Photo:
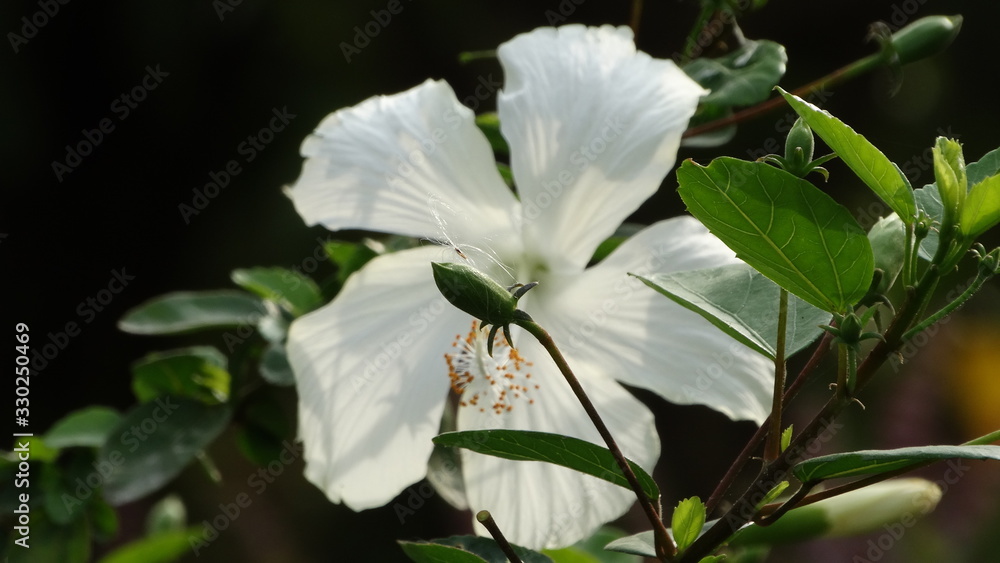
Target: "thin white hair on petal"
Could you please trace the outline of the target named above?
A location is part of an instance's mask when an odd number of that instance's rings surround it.
[[[511,268],[506,266],[489,243],[489,239],[485,238],[485,248],[468,243],[456,241],[457,235],[449,226],[446,214],[451,217],[457,217],[467,220],[471,219],[467,216],[463,216],[455,209],[435,194],[431,193],[427,197],[428,208],[436,223],[438,232],[437,237],[423,239],[434,244],[450,248],[460,257],[478,269],[483,269],[481,265],[477,262],[477,258],[495,266],[504,272],[512,282],[516,280]]]

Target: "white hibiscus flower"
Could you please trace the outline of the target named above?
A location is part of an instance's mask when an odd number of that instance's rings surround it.
[[[660,452],[651,412],[614,380],[651,390],[676,403],[703,403],[736,419],[762,420],[769,411],[772,373],[770,362],[743,348],[708,323],[626,276],[626,272],[652,273],[695,269],[736,262],[731,253],[692,218],[669,219],[642,230],[593,268],[586,267],[595,249],[656,189],[674,164],[681,136],[703,90],[672,63],[636,51],[628,28],[567,26],[541,29],[515,37],[497,50],[507,81],[497,100],[502,132],[510,146],[516,197],[498,174],[489,143],[446,83],[431,80],[401,94],[373,98],[329,115],[303,144],[304,169],[289,195],[305,221],[332,229],[362,229],[450,242],[454,249],[433,245],[380,256],[352,276],[332,303],[292,323],[287,348],[298,383],[300,435],[305,444],[306,476],[333,500],[357,510],[383,505],[424,476],[445,409],[453,409],[458,430],[501,428],[554,432],[604,444],[552,361],[535,340],[514,330],[515,352],[498,336],[494,358],[486,355],[485,337],[468,315],[450,306],[434,284],[430,262],[468,260],[503,283],[540,281],[519,305],[553,335],[626,455],[650,471]],[[591,534],[598,526],[623,514],[634,500],[632,492],[551,464],[503,460],[462,450],[460,456],[465,498],[448,497],[457,506],[491,510],[510,541],[535,548],[567,545]]]

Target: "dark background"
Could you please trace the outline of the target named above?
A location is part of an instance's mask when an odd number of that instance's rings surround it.
[[[145,338],[119,333],[114,324],[127,309],[166,291],[230,288],[229,271],[260,264],[309,269],[322,229],[306,229],[280,188],[296,179],[300,169],[299,144],[325,114],[373,95],[399,92],[430,77],[447,79],[461,98],[472,95],[482,76],[502,77],[496,60],[459,65],[458,52],[493,48],[518,33],[544,25],[561,10],[567,22],[626,24],[629,2],[571,1],[443,2],[400,0],[403,9],[347,62],[342,49],[387,1],[329,2],[201,2],[158,1],[90,3],[78,0],[67,3],[14,52],[7,32],[23,34],[21,18],[42,10],[36,2],[4,2],[0,7],[0,29],[8,40],[0,49],[3,179],[0,227],[5,327],[28,322],[35,345],[60,340],[64,346],[31,381],[32,431],[41,433],[66,412],[95,403],[126,410],[133,404],[128,364],[150,351],[206,340],[187,338]],[[996,29],[1000,6],[993,2],[929,0],[806,2],[772,0],[768,7],[741,22],[747,38],[769,38],[787,46],[790,64],[782,86],[794,88],[874,50],[864,39],[868,23],[937,14],[965,14],[963,32],[948,52],[907,68],[899,94],[890,98],[891,75],[881,71],[840,87],[824,106],[866,135],[894,161],[928,167],[925,150],[939,133],[960,138],[969,162],[1000,145]],[[401,524],[391,506],[358,515],[327,502],[294,465],[203,553],[204,560],[281,561],[392,560],[401,558],[392,541],[468,531],[468,516],[444,509],[436,497]],[[916,398],[896,389],[874,389],[872,400],[891,416],[854,414],[854,420],[890,429],[846,438],[871,447],[968,439],[975,427],[960,415],[969,409],[942,389],[956,350],[968,357],[966,334],[987,339],[976,354],[989,354],[997,342],[998,290],[993,281],[941,338],[902,369]],[[703,496],[752,428],[730,423],[704,409],[673,407],[649,398],[660,414],[664,442],[683,463],[661,461],[659,476],[670,501],[697,493]],[[217,515],[219,502],[231,502],[254,470],[225,437],[212,450],[227,481],[214,486],[197,469],[185,472],[178,485],[194,523]],[[669,57],[679,50],[696,12],[696,2],[647,1],[637,45],[655,56]],[[772,137],[783,143],[775,123],[789,112],[785,108],[742,127],[734,141],[717,149],[682,150],[681,156],[705,160],[723,154],[747,158]],[[870,223],[881,211],[838,163],[832,163],[829,192]],[[242,169],[205,208],[185,221],[178,205],[193,205],[194,192],[235,158]],[[251,162],[237,148],[283,108],[296,117]],[[115,126],[60,182],[51,165],[66,160],[66,146],[79,144],[106,117]],[[977,537],[975,518],[996,517],[995,502],[979,511],[945,502],[943,509],[957,538]],[[672,177],[634,219],[645,222],[683,212]],[[150,66],[167,74],[125,118],[115,101],[141,83]],[[865,539],[824,545],[810,560],[847,561],[866,546]],[[108,288],[117,271],[135,277],[99,311],[86,301]],[[123,507],[122,542],[138,534],[147,504]],[[989,485],[989,499],[997,496],[996,468],[983,468],[955,494]],[[691,417],[705,431],[687,437],[676,430],[679,420],[691,429]],[[279,392],[294,421],[294,391]],[[927,540],[914,534],[899,542],[915,550]],[[918,186],[934,180],[928,169],[910,179]],[[58,334],[74,321],[81,333],[68,339]],[[904,549],[896,549],[885,559],[905,560]],[[314,275],[328,275],[333,267],[323,262]],[[492,96],[475,109],[493,109]]]

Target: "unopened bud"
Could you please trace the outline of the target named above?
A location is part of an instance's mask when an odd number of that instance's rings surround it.
[[[800,117],[795,121],[786,138],[785,151],[785,157],[788,162],[793,163],[796,170],[803,169],[813,160],[814,148],[814,139],[812,131],[808,124]]]
[[[957,36],[960,30],[963,19],[961,15],[949,16],[936,15],[922,18],[904,27],[892,35],[891,40],[892,47],[898,55],[900,64],[907,64],[934,55],[946,49]]]
[[[858,535],[881,529],[909,528],[920,517],[934,511],[943,494],[939,486],[927,480],[918,478],[906,478],[881,482],[789,511],[772,524],[765,527],[754,525],[743,528],[729,540],[731,546],[774,545],[823,537],[836,537]]]
[[[433,273],[436,284],[441,292],[452,305],[482,321],[484,325],[509,325],[513,320],[518,300],[505,288],[482,272],[465,264],[453,263],[432,263]]]
[[[933,152],[933,160],[936,183],[941,197],[944,213],[942,224],[943,229],[953,226],[957,220],[966,196],[968,189],[965,163],[961,144],[954,140],[943,137],[938,137]]]

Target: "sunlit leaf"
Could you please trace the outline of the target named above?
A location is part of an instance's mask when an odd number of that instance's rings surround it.
[[[235,327],[245,325],[255,325],[257,320],[266,312],[260,299],[242,291],[223,290],[200,292],[175,292],[151,299],[128,311],[118,322],[118,327],[125,332],[150,335],[176,334],[216,328]]]
[[[465,448],[475,452],[513,460],[528,461],[542,461],[566,467],[604,480],[631,490],[630,486],[610,451],[605,448],[580,439],[542,432],[507,430],[483,430],[444,433],[434,438],[434,443],[445,446]],[[643,492],[652,500],[659,499],[659,492],[654,480],[640,467],[630,460],[630,465],[643,488]]]
[[[904,222],[908,224],[913,222],[916,212],[912,186],[896,165],[864,137],[835,117],[798,97],[779,88],[780,92],[791,106],[857,176],[877,195],[895,211]]]
[[[679,192],[690,212],[703,223],[744,261],[788,291],[814,306],[829,312],[845,312],[867,293],[873,275],[873,256],[867,236],[849,211],[810,183],[770,165],[725,157],[714,160],[707,168],[686,160],[678,171]]]

